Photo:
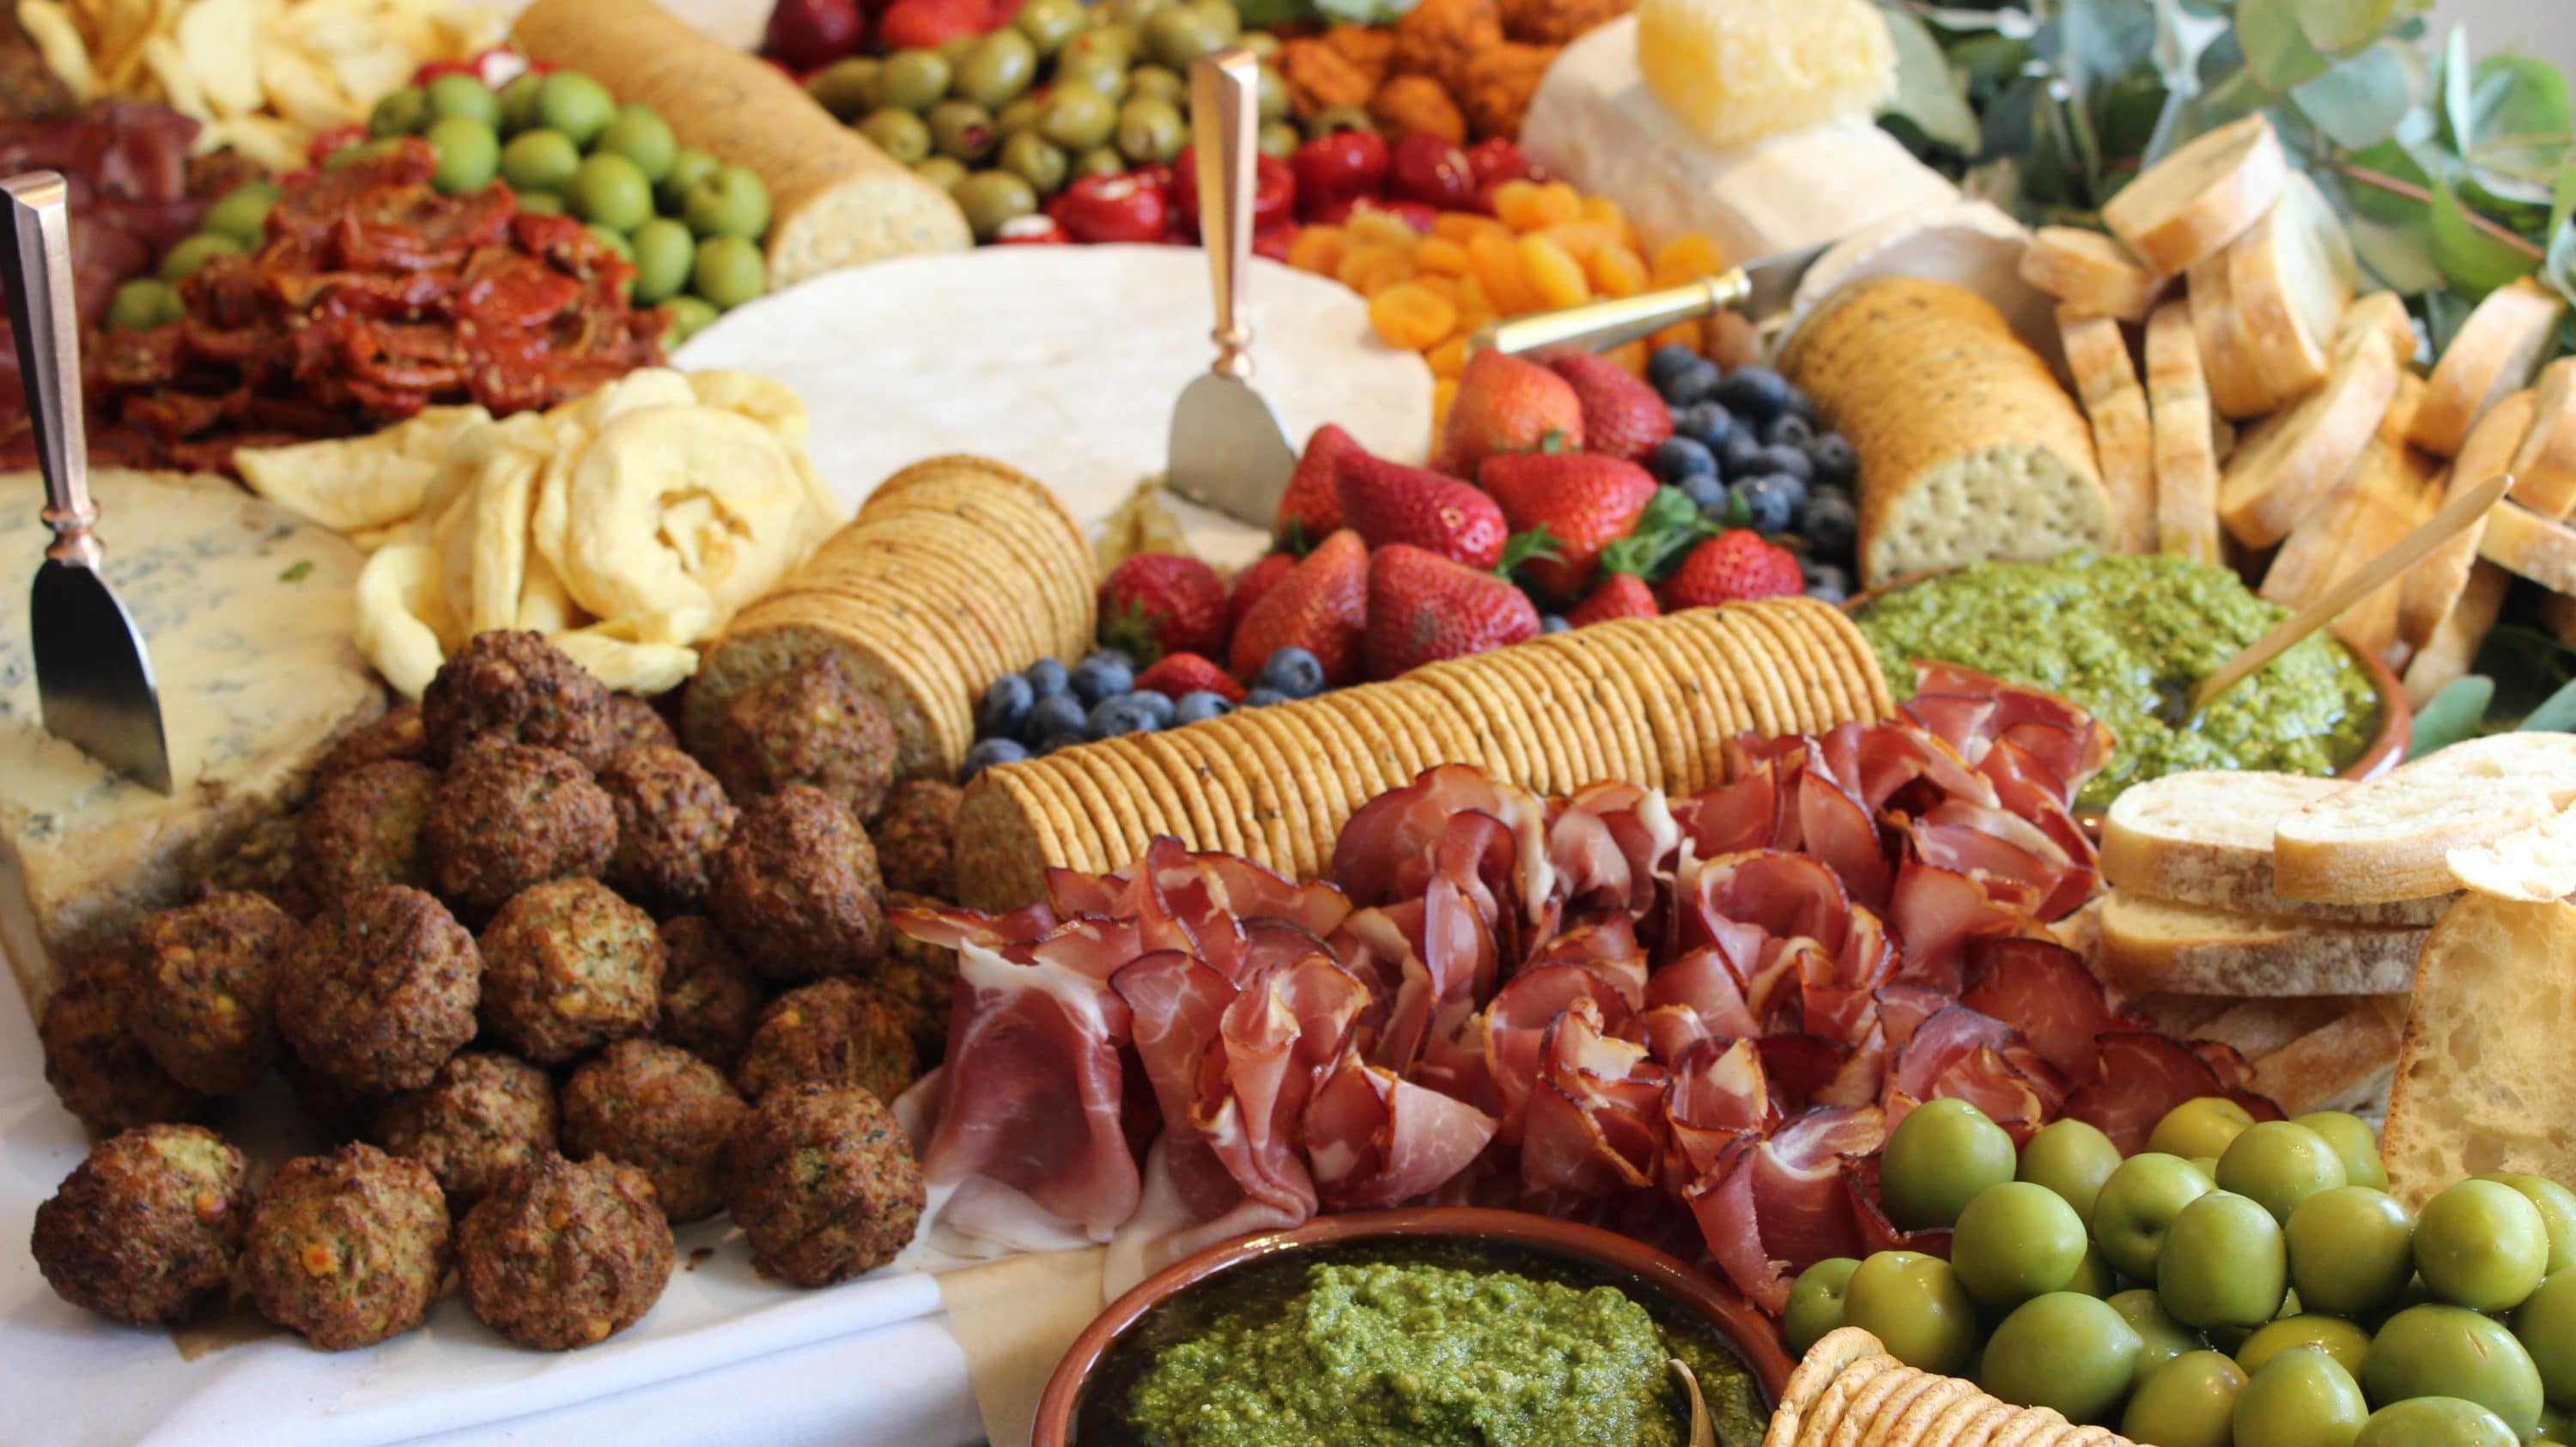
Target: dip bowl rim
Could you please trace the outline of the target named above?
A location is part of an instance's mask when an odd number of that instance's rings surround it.
[[[1292,1229],[1258,1233],[1205,1248],[1151,1275],[1113,1302],[1083,1330],[1056,1366],[1041,1397],[1033,1425],[1032,1447],[1068,1447],[1085,1390],[1116,1344],[1156,1307],[1231,1270],[1291,1253],[1318,1254],[1343,1245],[1395,1239],[1501,1243],[1559,1253],[1640,1284],[1704,1323],[1744,1362],[1767,1404],[1776,1405],[1793,1365],[1771,1321],[1730,1285],[1649,1244],[1599,1228],[1526,1212],[1491,1208],[1440,1206],[1322,1215]]]

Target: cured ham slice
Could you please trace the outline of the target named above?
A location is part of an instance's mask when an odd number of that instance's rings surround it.
[[[2210,1064],[2187,1045],[2163,1035],[2133,1030],[2101,1035],[2101,1075],[2076,1091],[2066,1104],[2064,1114],[2099,1127],[2125,1155],[2142,1151],[2156,1123],[2170,1110],[2195,1097],[2230,1093]]]
[[[1482,1152],[1497,1130],[1497,1120],[1472,1105],[1347,1056],[1318,1089],[1306,1110],[1304,1127],[1314,1178],[1325,1203],[1339,1210],[1389,1207],[1422,1196],[1451,1180]]]
[[[1958,1003],[1998,1019],[2010,1020],[2041,1057],[2067,1081],[2090,1082],[2101,1072],[2100,1036],[2137,1029],[2137,1024],[2114,1009],[2101,985],[2072,950],[2045,940],[2017,938],[1978,940],[1970,947],[1965,986]]]
[[[1755,1303],[1775,1315],[1784,1309],[1795,1274],[1827,1256],[1862,1254],[1863,1234],[1842,1176],[1846,1159],[1877,1150],[1885,1135],[1878,1111],[1816,1111],[1800,1117],[1770,1140],[1745,1135],[1730,1143],[1717,1166],[1686,1191],[1685,1198],[1723,1272]]]

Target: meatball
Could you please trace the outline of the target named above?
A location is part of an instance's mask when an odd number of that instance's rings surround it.
[[[649,1032],[657,1022],[664,949],[651,917],[592,879],[558,879],[526,889],[504,906],[479,938],[485,969],[482,1008],[486,1028],[531,1060],[552,1064],[613,1040]]]
[[[874,989],[907,1013],[920,1066],[925,1070],[943,1057],[958,973],[956,950],[912,937],[889,922],[887,949],[871,982]],[[884,903],[888,911],[944,908],[940,901],[918,895],[889,892]]]
[[[426,752],[426,736],[419,704],[403,704],[341,736],[314,770],[315,787],[362,767],[386,761],[420,761]]]
[[[813,786],[835,796],[859,820],[875,816],[892,782],[898,743],[883,705],[854,681],[837,653],[824,653],[741,694],[727,710],[715,759],[716,771],[734,797],[747,800],[797,785]]]
[[[608,701],[606,718],[611,740],[609,747],[612,753],[625,748],[645,746],[678,747],[678,741],[670,724],[650,701],[630,694],[612,694]]]
[[[887,889],[948,900],[956,896],[951,853],[963,791],[949,782],[921,778],[896,785],[869,831]]]
[[[558,878],[598,876],[617,843],[615,806],[584,766],[564,752],[525,745],[492,745],[471,749],[451,767],[425,825],[424,841],[438,892],[474,915],[485,916],[527,886]]]
[[[902,1008],[875,991],[848,979],[828,979],[779,996],[764,1012],[735,1072],[736,1084],[746,1098],[758,1099],[783,1086],[814,1083],[863,1087],[882,1100],[892,1101],[913,1081],[916,1071],[911,1016]]]
[[[363,766],[330,779],[316,790],[297,821],[298,880],[317,904],[325,904],[353,890],[381,883],[427,888],[432,881],[424,845],[424,828],[441,790],[438,772],[414,761],[389,760]]]
[[[433,896],[405,886],[376,886],[345,897],[299,930],[279,970],[277,1022],[285,1041],[305,1062],[350,1090],[375,1093],[423,1088],[452,1054],[474,1036],[483,968],[474,939]]]
[[[659,1037],[699,1055],[721,1070],[730,1071],[748,1041],[768,996],[766,989],[710,920],[700,916],[680,916],[663,922],[659,930],[666,954],[660,1000]]]
[[[911,1242],[925,1206],[925,1190],[919,1168],[893,1115],[864,1089],[807,1084],[774,1092],[747,1112],[728,1145],[732,1177],[728,1200],[732,1219],[747,1235],[758,1270],[800,1286],[826,1286],[885,1264]]]
[[[290,917],[264,896],[228,891],[148,917],[137,926],[134,942],[134,996],[129,1024],[135,1036],[174,1079],[193,1090],[220,1095],[245,1091],[266,1073],[276,1053],[274,997],[281,957],[296,927]]]
[[[592,1345],[632,1324],[652,1308],[671,1276],[675,1254],[671,1227],[654,1200],[654,1187],[641,1171],[599,1157],[577,1164],[549,1152],[524,1168],[467,1214],[459,1231],[458,1252],[467,1297],[480,1320],[519,1344],[551,1351]]]
[[[714,1215],[724,1204],[724,1145],[747,1107],[719,1071],[695,1055],[671,1045],[632,1039],[620,1042],[574,1073],[564,1089],[564,1146],[576,1156],[603,1155],[640,1170],[651,1180],[664,1214],[675,1224]]]
[[[881,886],[872,845],[856,818],[833,796],[808,786],[794,785],[747,806],[717,863],[711,906],[714,918],[763,976],[792,981],[859,972],[882,950],[884,927],[879,901]]]
[[[738,812],[714,777],[677,747],[647,745],[626,749],[613,756],[599,772],[598,781],[612,800],[618,826],[617,839],[603,877],[630,896],[680,913],[704,907],[714,861],[735,826]]]
[[[369,1345],[419,1325],[442,1282],[450,1250],[450,1219],[443,1193],[427,1167],[364,1144],[349,1144],[327,1155],[301,1157],[287,1162],[255,1199],[244,1243],[244,1272],[253,1302],[265,1319],[303,1334],[317,1348],[341,1350]]]
[[[603,762],[614,746],[607,688],[536,632],[495,630],[476,635],[438,670],[424,691],[421,706],[428,760],[443,765],[460,756],[469,740],[495,734],[510,742],[561,750],[591,767]]]
[[[251,1199],[243,1154],[210,1130],[192,1125],[144,1125],[100,1143],[35,1213],[32,1252],[46,1281],[67,1302],[120,1320],[144,1324],[174,1320],[226,1287],[239,1252]]]
[[[385,1150],[427,1165],[452,1203],[467,1203],[496,1189],[521,1165],[556,1149],[558,1112],[554,1085],[545,1071],[511,1055],[464,1051],[447,1060],[426,1088],[390,1098],[377,1109],[372,1135]]]
[[[47,1002],[39,1028],[46,1078],[65,1107],[95,1134],[111,1134],[144,1124],[191,1120],[203,1114],[210,1102],[169,1076],[129,1028],[135,995],[133,964],[126,956],[102,955],[76,966]]]

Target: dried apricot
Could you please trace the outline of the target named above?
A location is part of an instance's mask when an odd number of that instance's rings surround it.
[[[1493,217],[1473,212],[1443,211],[1435,217],[1432,235],[1454,241],[1463,246],[1477,234],[1488,233],[1509,237],[1512,229]]]
[[[1464,275],[1472,264],[1463,242],[1435,234],[1421,240],[1414,250],[1414,263],[1419,273],[1452,276]]]
[[[1646,342],[1640,339],[1613,348],[1602,355],[1633,375],[1643,376],[1650,352]]]
[[[1590,299],[1591,289],[1582,265],[1561,245],[1549,235],[1532,233],[1521,237],[1518,243],[1522,271],[1542,302],[1550,308],[1577,305]]]
[[[1675,285],[1722,272],[1727,269],[1727,262],[1714,243],[1698,233],[1688,233],[1671,239],[1656,249],[1652,262],[1652,277],[1657,286]]]
[[[1471,270],[1458,278],[1458,303],[1461,315],[1461,325],[1471,328],[1492,320],[1497,313],[1477,274]]]
[[[1524,273],[1521,252],[1514,241],[1488,234],[1480,234],[1468,243],[1475,278],[1481,285],[1482,293],[1498,315],[1511,316],[1538,309],[1543,304]]]
[[[1389,285],[1372,295],[1367,309],[1373,326],[1381,340],[1391,346],[1410,351],[1421,351],[1438,343],[1452,331],[1456,320],[1455,304],[1416,280]]]
[[[1388,245],[1410,252],[1421,238],[1410,224],[1394,213],[1363,206],[1351,211],[1342,228],[1350,245]]]
[[[1462,372],[1472,333],[1461,331],[1438,343],[1425,354],[1425,359],[1434,377],[1438,379],[1454,379]]]
[[[1586,271],[1595,289],[1605,296],[1620,297],[1635,295],[1647,289],[1650,279],[1647,264],[1628,248],[1614,245],[1601,247],[1586,259]]]
[[[1503,181],[1494,187],[1491,200],[1496,217],[1514,230],[1529,230],[1545,224],[1539,217],[1539,183],[1515,178]]]
[[[1378,291],[1411,278],[1413,269],[1409,254],[1404,250],[1380,244],[1353,246],[1342,258],[1333,274],[1345,285],[1365,296],[1373,297]]]
[[[1619,228],[1624,228],[1626,223],[1624,212],[1615,200],[1606,196],[1586,196],[1581,199],[1580,208],[1581,218],[1586,221],[1603,223]]]
[[[1286,257],[1287,263],[1294,268],[1321,275],[1334,275],[1347,246],[1343,228],[1327,225],[1310,225],[1301,229],[1291,242]]]

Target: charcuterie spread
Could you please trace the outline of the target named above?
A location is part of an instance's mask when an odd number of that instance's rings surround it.
[[[74,1363],[78,1332],[178,1332],[192,1383],[256,1354],[277,1382],[360,1353],[369,1386],[278,1392],[282,1441],[385,1441],[380,1409],[442,1399],[441,1434],[687,1378],[846,1328],[775,1303],[1049,1264],[1083,1328],[993,1346],[966,1290],[948,1300],[987,1436],[1010,1447],[2494,1447],[2576,1440],[2576,1103],[2559,1040],[2576,999],[2576,109],[2546,62],[2425,40],[2420,4],[1922,6],[1893,0],[782,0],[723,17],[636,0],[28,0],[0,24],[0,150],[12,214],[0,539],[46,581],[0,616],[0,934],[62,1130],[19,1191],[37,1294],[5,1315]],[[61,579],[104,580],[144,654],[139,698],[101,693]],[[1190,437],[1211,361],[1285,436]],[[91,755],[103,709],[154,728],[171,787]],[[531,1350],[626,1365],[513,1405]],[[811,1378],[860,1441],[888,1441],[848,1383]],[[143,1432],[105,1408],[62,1442]]]

